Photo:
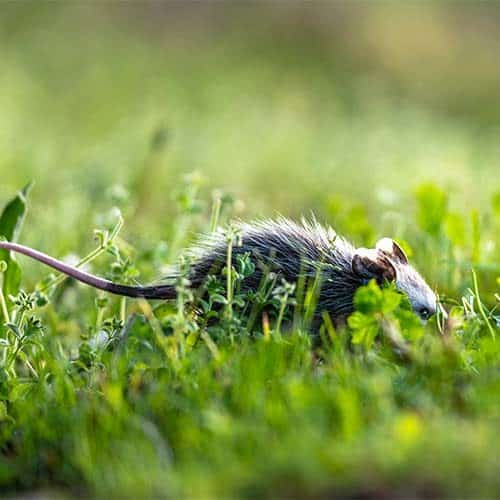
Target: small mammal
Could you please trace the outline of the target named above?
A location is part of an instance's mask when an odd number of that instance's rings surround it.
[[[270,270],[291,283],[295,283],[301,275],[311,280],[321,271],[321,286],[318,297],[317,311],[326,310],[334,321],[341,321],[353,311],[353,298],[357,288],[374,278],[379,283],[394,282],[398,290],[407,296],[414,311],[424,322],[436,313],[438,305],[436,295],[417,271],[410,265],[404,252],[396,242],[389,238],[380,239],[374,249],[356,248],[343,238],[337,236],[331,228],[325,228],[314,221],[297,223],[285,218],[249,223],[241,223],[237,225],[241,235],[241,246],[232,247],[232,258],[235,263],[237,256],[248,252],[255,265],[255,272],[243,281],[247,289],[257,290],[265,272]],[[139,286],[123,285],[100,278],[28,247],[0,240],[0,248],[23,254],[47,265],[85,284],[117,295],[150,299],[172,299],[176,297],[175,285],[169,284]],[[205,236],[201,243],[189,252],[193,259],[188,276],[191,288],[197,290],[203,287],[208,275],[220,273],[226,263],[227,245],[224,234],[214,233]],[[175,277],[175,273],[166,279]]]

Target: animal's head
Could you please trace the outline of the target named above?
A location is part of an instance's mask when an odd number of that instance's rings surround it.
[[[407,257],[399,245],[390,238],[383,238],[377,242],[375,249],[360,248],[356,250],[351,263],[353,272],[358,276],[364,279],[374,279],[380,284],[386,281],[395,282],[396,288],[407,296],[414,311],[424,322],[436,313],[438,305],[436,296],[429,286],[416,270],[409,263]]]

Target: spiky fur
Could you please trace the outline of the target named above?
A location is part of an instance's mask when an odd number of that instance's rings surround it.
[[[245,279],[242,286],[248,290],[257,290],[266,272],[272,272],[291,283],[302,282],[308,288],[313,283],[316,296],[315,321],[324,310],[329,313],[335,323],[353,311],[353,299],[356,289],[370,278],[374,278],[378,281],[395,280],[397,288],[408,296],[414,310],[424,321],[438,310],[436,295],[414,268],[410,266],[402,249],[394,242],[386,238],[379,241],[376,249],[355,248],[343,238],[337,236],[331,228],[324,228],[313,219],[309,221],[303,219],[300,224],[282,217],[275,220],[261,220],[250,224],[241,222],[235,228],[241,235],[242,244],[232,247],[232,266],[236,263],[238,257],[248,252],[255,265],[255,272]],[[177,294],[175,283],[181,268],[174,269],[161,284],[145,286],[124,285],[103,279],[28,247],[16,243],[0,241],[0,248],[26,255],[95,288],[122,296],[141,297],[152,299],[174,299]],[[225,232],[216,232],[202,237],[199,244],[193,247],[187,254],[193,262],[188,274],[192,288],[203,292],[208,275],[219,274],[227,262],[228,252],[227,238]]]
[[[238,256],[248,252],[256,266],[255,272],[244,280],[243,288],[256,290],[262,281],[264,273],[272,271],[290,283],[296,283],[301,277],[307,281],[309,285],[320,275],[320,282],[317,306],[318,311],[327,311],[334,320],[352,312],[353,307],[352,303],[354,292],[364,281],[352,271],[351,263],[355,248],[343,238],[337,236],[333,229],[324,227],[314,220],[308,221],[304,219],[299,223],[281,217],[274,220],[261,220],[251,223],[237,223],[236,228],[241,231],[242,245],[232,247],[233,265]],[[227,244],[224,233],[216,232],[202,237],[197,245],[188,251],[188,255],[193,261],[189,277],[194,288],[201,288],[209,274],[218,274],[226,262]]]

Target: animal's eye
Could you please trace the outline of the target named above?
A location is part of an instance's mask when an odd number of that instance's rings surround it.
[[[430,316],[430,311],[426,308],[424,307],[419,310],[419,315],[420,315],[422,319],[428,319]]]

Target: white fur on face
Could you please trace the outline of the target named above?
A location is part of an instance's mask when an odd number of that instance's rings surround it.
[[[424,321],[436,313],[437,309],[437,297],[430,287],[415,269],[409,265],[397,266],[397,272],[396,287],[407,296],[415,313]]]

